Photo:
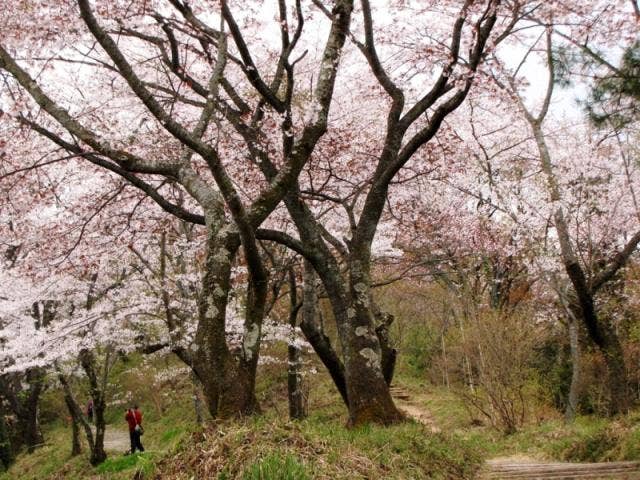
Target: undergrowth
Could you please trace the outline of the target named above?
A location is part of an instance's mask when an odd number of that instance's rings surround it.
[[[283,422],[269,416],[259,417],[241,422],[218,422],[199,433],[195,433],[182,451],[160,462],[156,478],[201,478],[278,480],[283,479],[356,479],[360,478],[419,479],[456,479],[473,478],[481,462],[479,451],[459,437],[433,433],[420,424],[412,422],[390,427],[368,426],[356,429],[346,429],[339,419],[328,419],[322,415],[313,415],[302,422]]]
[[[88,464],[86,444],[82,455],[70,459],[70,426],[60,418],[46,422],[44,434],[47,443],[34,453],[20,455],[9,472],[0,473],[0,480],[93,479],[115,480],[172,479],[264,480],[347,479],[456,479],[475,478],[484,458],[514,455],[550,460],[581,461],[640,460],[640,411],[613,421],[592,416],[578,417],[574,423],[566,424],[557,412],[536,417],[511,436],[502,435],[475,417],[452,390],[434,386],[414,366],[400,361],[396,380],[411,396],[411,402],[430,414],[434,423],[443,433],[436,433],[422,424],[410,422],[390,427],[368,426],[347,430],[346,410],[327,374],[322,371],[312,377],[309,402],[310,418],[295,422],[287,422],[286,373],[281,364],[262,365],[256,392],[264,414],[241,421],[215,421],[202,428],[195,425],[191,384],[188,377],[183,377],[154,391],[147,379],[168,362],[165,358],[141,371],[139,360],[134,358],[112,380],[123,389],[139,388],[135,393],[145,413],[145,454],[125,456],[120,452],[109,452],[108,460],[95,469]],[[125,429],[122,404],[108,410],[109,429]],[[62,411],[54,391],[47,393],[46,412]],[[138,371],[138,378],[127,378],[131,371]]]

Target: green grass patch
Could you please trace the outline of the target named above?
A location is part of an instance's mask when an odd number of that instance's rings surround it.
[[[111,474],[130,470],[134,469],[138,472],[148,475],[154,470],[154,464],[153,455],[148,453],[134,453],[136,454],[116,457],[110,457],[96,468],[96,472],[100,474]]]
[[[310,480],[312,477],[306,466],[299,462],[297,458],[290,454],[284,454],[277,452],[273,452],[248,466],[244,471],[242,475],[243,480]]]

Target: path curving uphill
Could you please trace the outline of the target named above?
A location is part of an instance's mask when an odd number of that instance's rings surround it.
[[[390,392],[399,409],[407,416],[426,426],[434,433],[440,432],[440,429],[436,425],[433,417],[429,411],[414,402],[410,393],[403,387],[399,385],[392,385],[390,388]]]

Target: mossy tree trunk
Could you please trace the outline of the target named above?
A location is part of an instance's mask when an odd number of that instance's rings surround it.
[[[255,382],[261,335],[262,312],[252,316],[249,311],[245,315],[245,328],[242,345],[232,352],[227,342],[226,329],[228,296],[231,286],[231,277],[232,263],[240,246],[237,236],[227,234],[227,230],[209,226],[205,269],[199,306],[199,321],[195,339],[196,349],[193,365],[198,378],[202,384],[210,414],[213,418],[249,415],[260,410],[255,395]],[[250,283],[248,297],[250,303],[255,295],[255,286]]]

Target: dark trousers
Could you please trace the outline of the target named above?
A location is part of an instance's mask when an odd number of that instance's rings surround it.
[[[141,437],[139,432],[134,431],[130,431],[131,453],[131,454],[135,453],[136,449],[140,451],[140,452],[144,452],[144,448],[141,443]]]

